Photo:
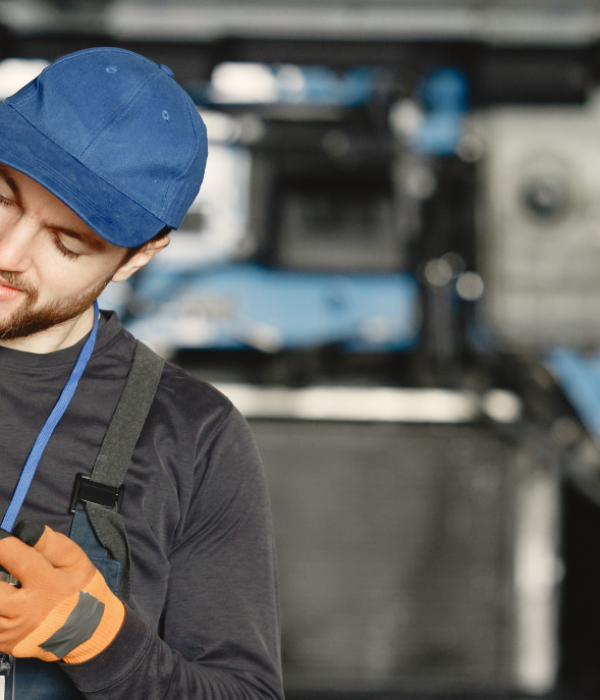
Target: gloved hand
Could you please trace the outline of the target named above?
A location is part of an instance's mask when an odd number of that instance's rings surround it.
[[[80,547],[67,537],[32,521],[23,521],[14,528],[15,537],[4,531],[0,531],[0,564],[20,581],[20,589],[0,581],[0,651],[16,657],[36,657],[46,661],[62,660],[67,663],[81,663],[94,657],[110,644],[120,629],[125,615],[124,605],[109,589],[103,577]]]

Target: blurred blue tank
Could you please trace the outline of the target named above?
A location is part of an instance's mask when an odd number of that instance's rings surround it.
[[[418,284],[408,273],[384,274],[329,274],[296,272],[270,269],[255,264],[239,263],[212,267],[200,271],[183,273],[177,266],[155,265],[141,279],[135,296],[136,314],[125,325],[136,337],[162,350],[205,348],[254,348],[267,352],[331,344],[342,344],[349,350],[387,351],[409,349],[418,340]]]

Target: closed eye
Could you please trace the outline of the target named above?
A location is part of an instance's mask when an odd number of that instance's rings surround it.
[[[53,234],[53,239],[56,247],[60,253],[69,259],[73,260],[77,260],[81,254],[76,253],[65,246],[62,242],[57,234]]]
[[[3,206],[8,207],[15,206],[15,202],[12,200],[0,195],[0,205]]]

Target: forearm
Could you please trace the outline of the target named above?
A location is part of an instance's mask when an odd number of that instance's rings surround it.
[[[63,669],[85,697],[91,700],[276,700],[284,700],[276,669],[270,670],[268,660],[264,659],[252,671],[251,664],[241,663],[239,656],[232,658],[230,668],[219,667],[198,661],[188,661],[179,653],[173,650],[140,618],[128,608],[124,623],[119,633],[111,645],[96,657],[82,664],[61,664]]]

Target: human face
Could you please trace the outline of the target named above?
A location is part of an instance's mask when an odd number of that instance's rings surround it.
[[[0,164],[0,340],[12,340],[32,335],[79,317],[89,310],[94,300],[121,267],[127,249],[109,244],[91,230],[89,226],[60,200],[35,181],[17,170]],[[130,273],[119,276],[124,280]]]

